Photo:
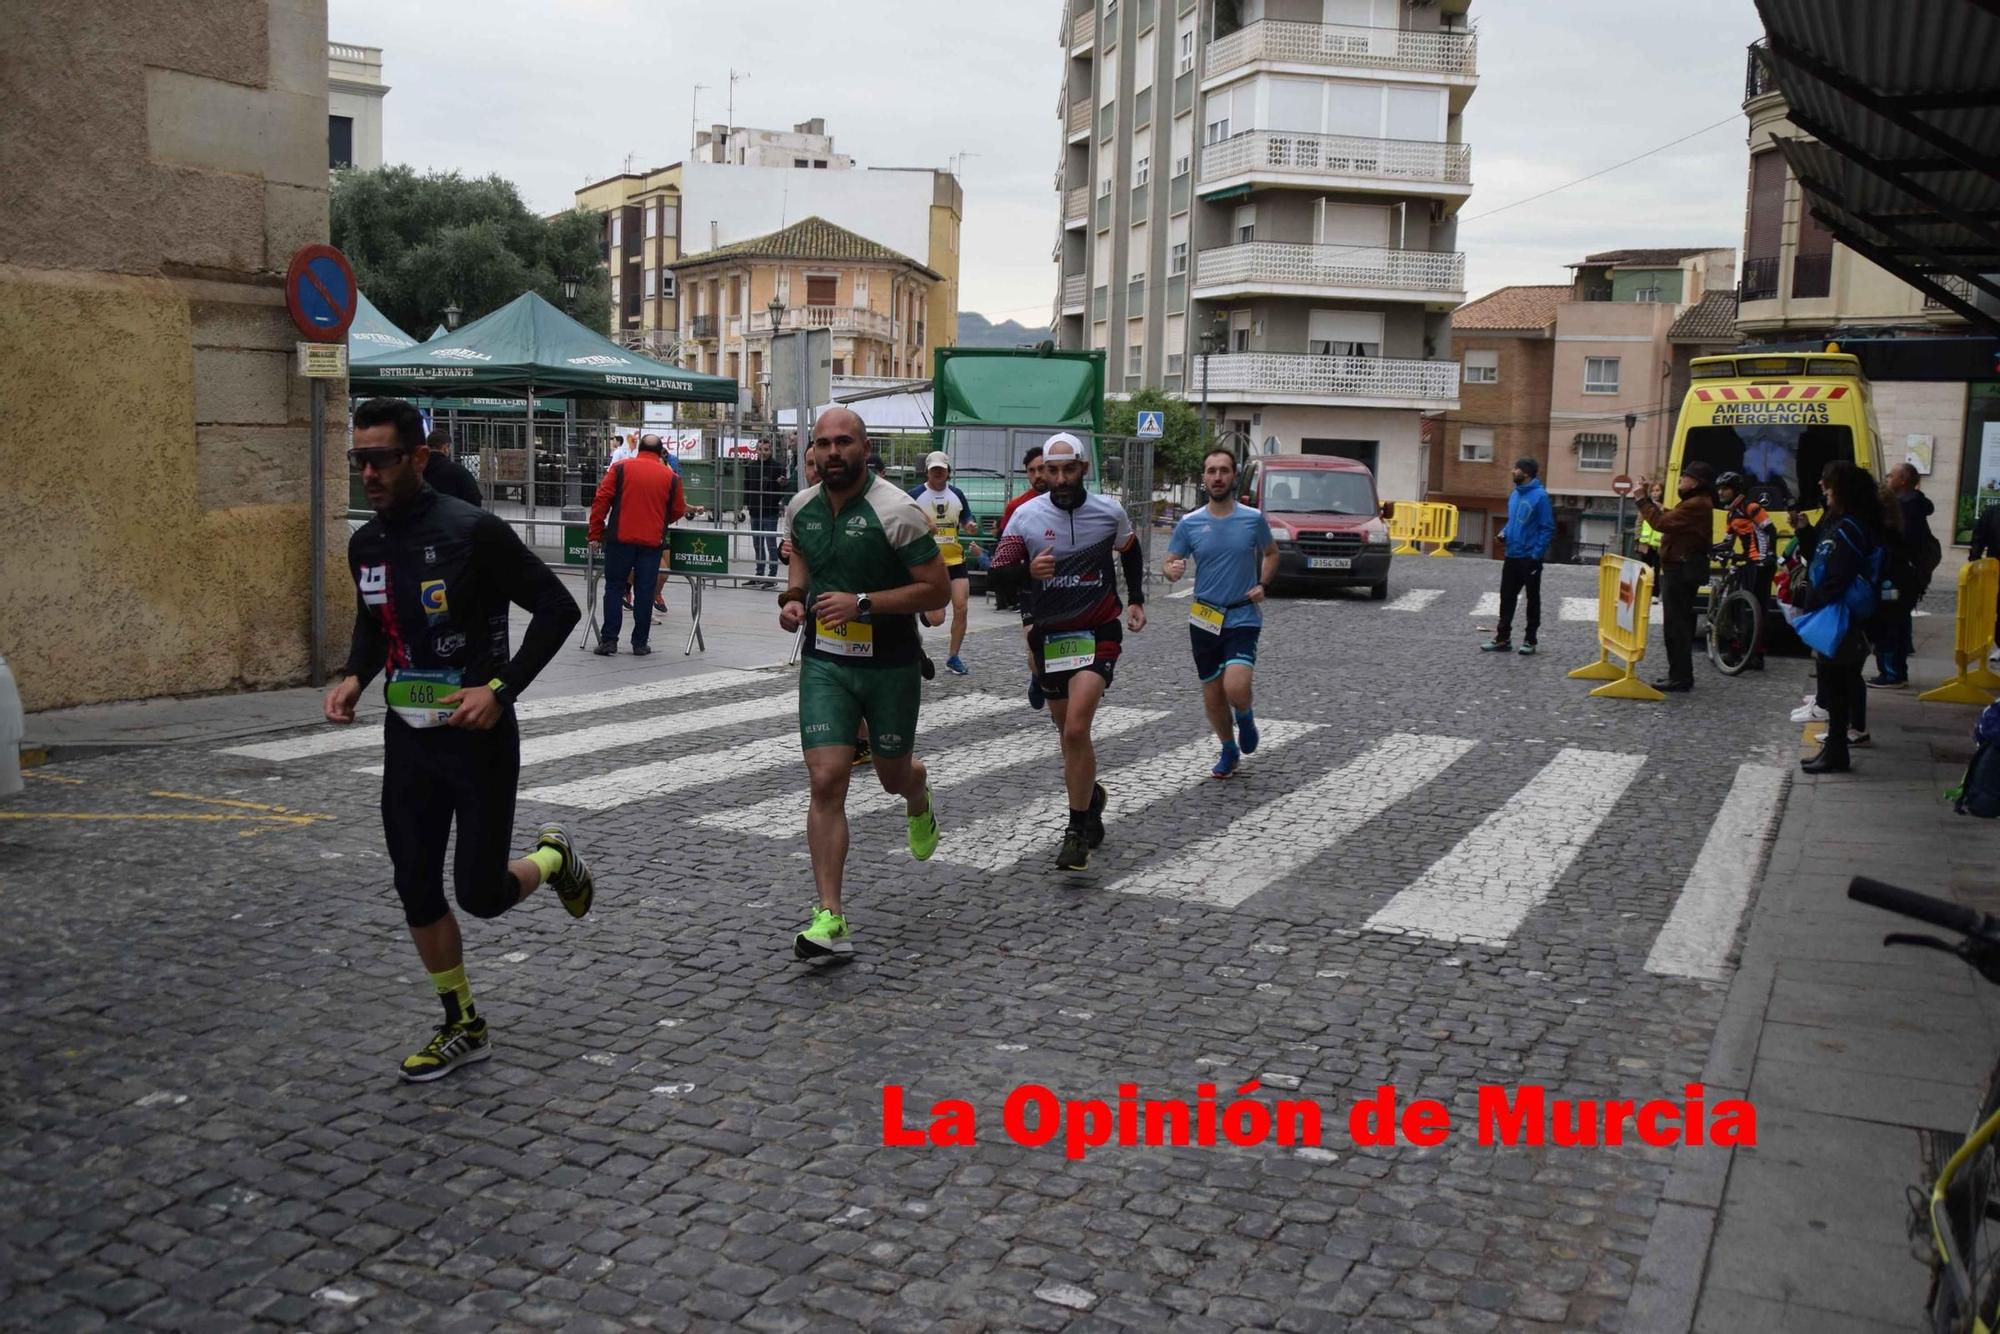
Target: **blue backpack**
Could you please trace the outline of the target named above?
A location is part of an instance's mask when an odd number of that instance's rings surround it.
[[[1982,818],[2000,818],[2000,701],[1983,709],[1974,729],[1976,749],[1954,798],[1954,811]]]

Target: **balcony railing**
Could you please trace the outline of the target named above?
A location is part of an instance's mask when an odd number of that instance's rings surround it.
[[[1739,287],[1739,300],[1746,302],[1776,298],[1779,290],[1780,259],[1776,256],[1748,259],[1744,262]]]
[[[1229,177],[1273,172],[1321,177],[1360,177],[1459,185],[1470,184],[1469,146],[1463,144],[1252,130],[1203,148],[1203,186]]]
[[[1973,288],[1965,278],[1956,274],[1934,273],[1928,275],[1934,283],[1950,292],[1961,300],[1970,303],[1974,298]],[[1935,296],[1927,293],[1922,306],[1925,311],[1951,312],[1952,308]]]
[[[1795,253],[1793,259],[1791,295],[1795,298],[1822,298],[1830,295],[1832,255],[1829,251],[1815,254]]]
[[[1088,136],[1093,122],[1094,111],[1088,96],[1068,109],[1065,121],[1066,137]]]
[[[718,325],[718,317],[711,314],[697,314],[691,318],[691,336],[697,340],[717,337]]]
[[[1321,67],[1369,68],[1468,76],[1476,75],[1476,38],[1471,32],[1428,31],[1262,20],[1250,24],[1208,45],[1204,77],[1214,77],[1260,60]]]
[[[893,337],[892,321],[889,316],[871,309],[815,305],[802,308],[794,307],[786,309],[780,324],[781,330],[828,329],[837,334],[859,335],[887,340]],[[753,334],[768,336],[771,331],[768,317],[756,319]]]
[[[1327,356],[1250,352],[1215,355],[1208,359],[1207,389],[1210,394],[1277,395],[1311,398],[1351,398],[1456,402],[1459,364],[1451,361]]]
[[[1087,187],[1077,187],[1065,192],[1063,203],[1063,220],[1065,224],[1081,224],[1087,220],[1089,209],[1089,196]]]
[[[1256,241],[1204,251],[1197,258],[1196,290],[1248,286],[1262,291],[1280,287],[1355,288],[1433,293],[1461,293],[1464,289],[1465,258],[1462,253]]]
[[[1087,294],[1086,278],[1083,273],[1068,274],[1063,278],[1062,301],[1062,308],[1065,313],[1080,313],[1086,304]]]
[[[1748,102],[1764,95],[1780,91],[1769,61],[1765,40],[1761,38],[1748,47],[1746,70],[1746,85],[1744,101]]]
[[[1068,38],[1066,43],[1067,49],[1073,51],[1090,46],[1094,43],[1096,32],[1096,17],[1094,9],[1076,14],[1070,21]]]

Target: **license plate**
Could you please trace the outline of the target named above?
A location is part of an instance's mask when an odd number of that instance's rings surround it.
[[[1353,561],[1351,557],[1308,557],[1306,563],[1309,570],[1344,570],[1352,568]]]

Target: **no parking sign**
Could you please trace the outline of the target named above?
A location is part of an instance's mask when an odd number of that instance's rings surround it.
[[[309,342],[343,342],[358,307],[358,287],[353,270],[345,256],[331,245],[315,244],[300,248],[291,259],[285,278],[286,304],[298,330]]]

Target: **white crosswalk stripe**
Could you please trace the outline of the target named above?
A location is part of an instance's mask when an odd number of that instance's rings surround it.
[[[673,713],[573,729],[522,739],[519,762],[523,767],[713,729],[771,720],[788,721],[796,718],[796,684],[786,678],[770,678],[786,687],[782,692],[683,713]],[[358,766],[354,772],[381,775],[382,765]]]
[[[1204,840],[1169,861],[1125,877],[1110,887],[1117,892],[1154,895],[1231,907],[1311,863],[1356,830],[1444,772],[1476,744],[1465,739],[1397,733],[1387,737],[1360,756],[1328,774],[1258,808],[1252,817]]]
[[[1468,614],[1472,617],[1497,618],[1500,611],[1500,596],[1498,592],[1488,591],[1479,596],[1473,608]]]
[[[1034,851],[1052,852],[1053,836],[1067,816],[1067,797],[1060,794],[1041,796],[962,828],[949,827],[935,860],[970,868],[994,871],[1006,870]],[[1212,736],[1115,769],[1100,775],[1111,799],[1105,818],[1109,827],[1123,817],[1151,807],[1213,780],[1209,771],[1219,748]],[[1246,780],[1269,754],[1320,729],[1323,725],[1264,719],[1260,724],[1260,746],[1255,756],[1245,758],[1239,781]]]
[[[1408,590],[1385,605],[1381,610],[1401,612],[1421,612],[1444,595],[1445,590],[1428,588]]]
[[[595,810],[611,809],[656,796],[734,778],[759,770],[797,761],[800,750],[796,733],[789,733],[719,751],[620,768],[586,778],[524,790],[522,800]],[[1017,699],[981,693],[952,698],[923,711],[919,727],[941,728],[1020,706]]]
[[[920,743],[918,752],[930,771],[933,789],[955,786],[1005,770],[1058,756],[1060,738],[1053,727],[1046,724],[1025,735],[1018,731],[928,755]],[[774,838],[787,838],[803,833],[808,789],[802,785],[797,789],[746,807],[712,813],[698,818],[697,824]],[[1101,708],[1095,719],[1093,734],[1101,739],[1129,732],[1167,716],[1165,711],[1114,707]],[[883,790],[870,773],[856,772],[846,805],[850,816],[898,807],[901,799]],[[919,742],[925,740],[925,729],[920,719]]]
[[[1644,766],[1645,756],[1565,748],[1505,803],[1367,921],[1368,929],[1419,935],[1435,939],[1504,946],[1530,911],[1544,901]]]
[[[1740,919],[1761,865],[1765,842],[1772,833],[1789,779],[1789,772],[1769,766],[1746,764],[1740,766],[1666,923],[1651,948],[1645,967],[1654,974],[1721,980],[1729,976],[1728,956]]]
[[[528,697],[515,706],[517,721],[527,722],[685,698],[739,686],[761,685],[786,678],[767,673],[743,670],[715,672],[612,688],[597,692],[546,698]],[[285,761],[380,747],[383,729],[377,720],[281,740],[221,748],[221,753],[275,761]]]

